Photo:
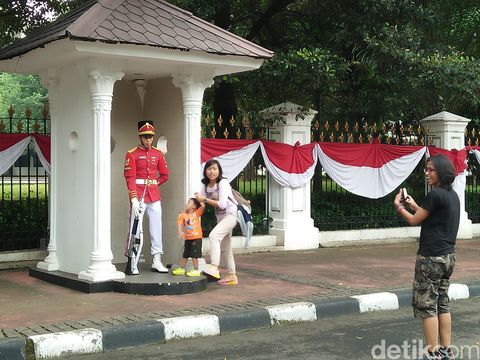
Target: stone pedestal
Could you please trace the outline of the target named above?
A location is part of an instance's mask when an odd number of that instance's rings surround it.
[[[298,188],[290,188],[281,186],[269,175],[268,189],[269,203],[268,215],[273,219],[269,233],[277,236],[277,245],[283,246],[286,250],[309,249],[318,248],[320,235],[319,231],[314,225],[311,215],[311,198],[310,183]],[[309,110],[306,114],[301,112],[300,106],[292,103],[287,102],[261,111],[264,116],[277,118],[277,124],[269,129],[269,140],[293,145],[298,142],[301,146],[310,142],[311,122],[317,111]]]

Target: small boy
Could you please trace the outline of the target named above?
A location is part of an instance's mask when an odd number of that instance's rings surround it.
[[[198,258],[202,258],[202,237],[201,216],[204,212],[205,208],[205,204],[200,202],[195,198],[190,198],[187,203],[184,212],[180,212],[177,219],[178,234],[179,238],[185,240],[183,256],[180,261],[180,266],[171,272],[174,275],[201,276],[201,274],[198,268]],[[185,273],[185,267],[189,257],[191,257],[194,269],[191,271]]]

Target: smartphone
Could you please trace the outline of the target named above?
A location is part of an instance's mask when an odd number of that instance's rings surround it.
[[[402,200],[405,201],[406,201],[406,200],[408,196],[408,194],[406,188],[402,188]]]

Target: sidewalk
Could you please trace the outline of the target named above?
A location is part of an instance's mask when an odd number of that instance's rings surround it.
[[[167,341],[172,338],[214,335],[223,332],[270,326],[282,321],[308,321],[347,312],[396,309],[400,306],[408,306],[417,244],[406,243],[318,249],[305,251],[282,251],[253,253],[236,255],[237,271],[240,283],[236,286],[221,286],[210,282],[206,292],[173,296],[144,296],[115,293],[103,293],[87,294],[50,284],[28,276],[27,269],[0,271],[0,359],[22,359],[22,352],[34,353],[36,359],[59,356],[48,346],[54,341],[57,348],[62,349],[61,334],[65,335],[67,351],[71,353],[91,353],[111,350],[132,345],[129,341],[140,338],[146,343]],[[480,296],[480,239],[458,241],[456,267],[451,283],[462,284],[451,286],[453,298]],[[387,292],[392,294],[369,295]],[[78,334],[80,343],[76,344]]]

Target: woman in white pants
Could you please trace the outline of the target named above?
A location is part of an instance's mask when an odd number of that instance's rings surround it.
[[[232,201],[233,196],[231,187],[227,179],[223,178],[223,172],[220,163],[213,159],[208,161],[205,165],[203,173],[204,177],[202,180],[203,185],[201,189],[200,193],[195,193],[197,200],[214,207],[217,220],[217,224],[209,235],[211,264],[204,272],[207,276],[218,280],[218,284],[223,285],[234,285],[238,284],[234,259],[231,244],[231,238],[233,229],[236,225],[237,221],[237,205]],[[221,257],[223,255],[227,271],[225,276],[221,279],[219,267]]]

